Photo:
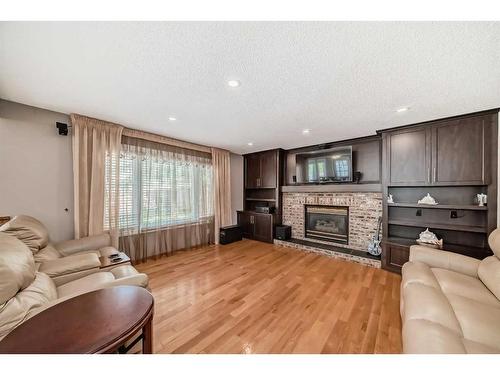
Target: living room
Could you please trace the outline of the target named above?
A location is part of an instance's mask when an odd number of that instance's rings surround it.
[[[0,276],[0,354],[14,354],[321,354],[335,362],[338,354],[360,354],[359,358],[391,358],[376,354],[462,354],[500,354],[500,241],[498,197],[500,78],[500,23],[496,21],[325,21],[189,20],[183,15],[178,20],[60,21],[0,21]],[[313,356],[289,358],[313,361]]]

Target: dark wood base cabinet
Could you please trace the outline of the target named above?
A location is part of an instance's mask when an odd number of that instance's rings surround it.
[[[273,214],[259,213],[251,211],[238,211],[237,214],[238,225],[242,228],[243,237],[260,241],[272,243],[274,236],[275,215]]]
[[[401,273],[401,269],[404,264],[409,260],[409,246],[400,245],[388,243],[383,243],[382,248],[383,248],[382,255],[382,267],[387,270],[398,273]]]

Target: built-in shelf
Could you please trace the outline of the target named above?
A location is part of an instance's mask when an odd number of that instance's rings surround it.
[[[471,210],[488,211],[488,206],[468,205],[452,205],[448,204],[428,205],[424,204],[406,203],[388,203],[388,207],[398,207],[413,208],[436,209],[464,210]]]
[[[481,259],[492,254],[491,250],[487,248],[462,245],[454,244],[444,243],[442,250],[455,252],[460,254],[469,255],[476,255],[480,259]],[[418,245],[415,239],[411,239],[399,237],[389,237],[383,240],[383,242],[396,245],[409,247],[413,245]]]
[[[439,229],[457,231],[469,232],[480,233],[487,233],[487,228],[483,226],[462,225],[458,224],[433,223],[429,222],[422,222],[407,220],[397,220],[389,219],[388,222],[389,225],[394,225],[414,227]]]
[[[260,198],[251,198],[248,197],[244,199],[250,201],[254,201],[271,202],[275,202],[276,200],[277,199]]]

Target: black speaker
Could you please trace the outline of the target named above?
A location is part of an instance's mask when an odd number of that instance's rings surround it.
[[[58,122],[56,122],[56,126],[58,130],[59,135],[67,136],[68,134],[68,125],[64,123]]]
[[[232,226],[220,227],[219,242],[221,244],[230,244],[230,243],[242,240],[242,231],[240,226],[236,225],[230,225]]]
[[[276,227],[275,233],[276,239],[283,240],[289,240],[291,237],[291,226],[285,225],[280,225]]]

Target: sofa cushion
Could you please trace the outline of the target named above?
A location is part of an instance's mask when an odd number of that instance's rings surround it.
[[[500,260],[495,256],[491,256],[482,260],[479,266],[478,273],[479,278],[490,291],[495,295],[497,299],[500,299]]]
[[[459,322],[462,330],[462,334],[465,339],[481,343],[494,348],[500,353],[500,306],[493,306],[486,304],[461,296],[450,294],[447,297]]]
[[[445,327],[440,324],[431,321],[418,319],[408,320],[404,323],[402,331],[403,353],[420,354],[426,354],[430,353],[439,354],[462,354],[466,353],[466,349],[462,340],[461,335],[454,330]]]
[[[0,231],[16,237],[26,244],[34,254],[43,248],[47,246],[49,238],[47,229],[45,227],[41,222],[32,217],[24,215],[20,215],[15,217],[0,227]]]
[[[69,282],[58,287],[57,291],[59,298],[63,298],[69,296],[81,294],[102,288],[106,286],[110,282],[114,281],[115,279],[114,275],[110,272],[98,272],[70,282]]]
[[[441,289],[445,295],[451,294],[466,297],[472,300],[495,306],[500,307],[500,302],[485,286],[479,279],[473,277],[448,270],[436,268],[433,268],[432,271]]]
[[[33,281],[35,277],[35,265],[32,254],[25,244],[16,238],[0,232],[0,304],[4,303],[14,296],[21,290],[29,286]]]
[[[500,259],[500,228],[498,228],[491,232],[488,238],[488,243],[490,247],[494,253],[496,257]]]
[[[57,298],[57,294],[55,286],[52,280],[46,275],[42,273],[36,273],[34,281],[25,289],[16,294],[13,298],[9,299],[6,303],[0,306],[0,341],[12,330],[27,319],[31,317],[41,310],[42,306]]]
[[[423,263],[418,261],[414,261],[412,262],[408,262],[403,265],[402,277],[402,281],[401,286],[403,288],[412,283],[418,283],[439,289],[440,288],[435,276],[430,267]]]
[[[95,253],[90,253],[88,254],[81,254],[64,257],[47,261],[42,263],[39,268],[39,271],[45,273],[51,277],[69,274],[74,273],[81,271],[90,269],[99,268],[101,264],[98,257]]]
[[[60,258],[61,254],[57,251],[53,245],[49,244],[36,253],[34,255],[35,262],[39,263],[51,260]]]
[[[426,320],[438,324],[451,330],[460,335],[462,331],[451,305],[445,295],[438,289],[423,284],[415,283],[407,285],[404,289],[404,324],[408,321],[413,319],[422,320]]]

